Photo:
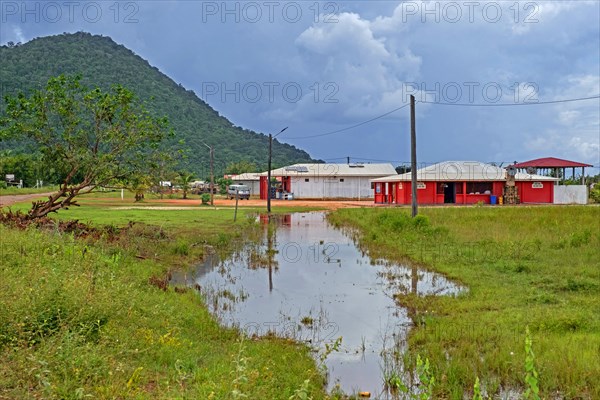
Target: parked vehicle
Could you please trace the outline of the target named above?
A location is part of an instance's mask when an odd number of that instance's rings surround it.
[[[248,186],[239,184],[232,184],[234,185],[229,185],[227,194],[229,199],[235,199],[237,194],[239,199],[244,199],[248,200],[250,196],[250,189]]]

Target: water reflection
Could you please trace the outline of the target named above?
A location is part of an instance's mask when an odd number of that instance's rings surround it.
[[[384,376],[392,371],[402,373],[401,356],[406,348],[406,336],[411,323],[406,309],[397,306],[393,298],[394,294],[411,292],[421,295],[452,295],[462,290],[441,275],[380,260],[372,260],[357,248],[351,237],[328,224],[323,212],[280,215],[275,223],[264,223],[265,234],[262,242],[249,244],[225,261],[219,261],[215,255],[210,255],[197,267],[192,275],[184,278],[199,284],[211,310],[223,324],[238,327],[250,335],[263,335],[273,333],[303,341],[322,348],[325,343],[332,343],[339,337],[343,337],[340,351],[330,354],[326,361],[330,388],[338,384],[344,392],[370,391],[376,398],[389,398],[384,389]]]

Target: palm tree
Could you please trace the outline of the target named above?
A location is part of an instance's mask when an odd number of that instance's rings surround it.
[[[183,199],[187,199],[187,194],[190,189],[191,189],[191,183],[193,182],[194,178],[193,174],[188,173],[184,172],[180,172],[179,175],[179,183],[182,189],[183,193]]]

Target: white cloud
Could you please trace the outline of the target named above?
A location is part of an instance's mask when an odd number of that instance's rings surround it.
[[[307,66],[321,65],[321,70],[317,72],[323,80],[335,82],[339,88],[338,102],[344,107],[343,114],[352,118],[372,116],[386,112],[403,104],[402,93],[404,81],[419,74],[421,58],[413,53],[408,47],[400,48],[390,46],[390,31],[380,27],[389,23],[379,16],[374,22],[361,18],[357,13],[342,13],[336,16],[338,23],[321,23],[313,25],[299,35],[295,43],[301,49],[301,59]]]
[[[13,33],[15,38],[15,42],[19,42],[24,43],[26,42],[25,36],[23,34],[22,30],[19,26],[15,26],[13,29]]]

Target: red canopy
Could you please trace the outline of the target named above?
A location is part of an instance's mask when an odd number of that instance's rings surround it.
[[[537,168],[556,168],[579,167],[592,167],[592,165],[551,157],[541,158],[514,164],[514,167],[519,168],[526,168],[530,167]]]

